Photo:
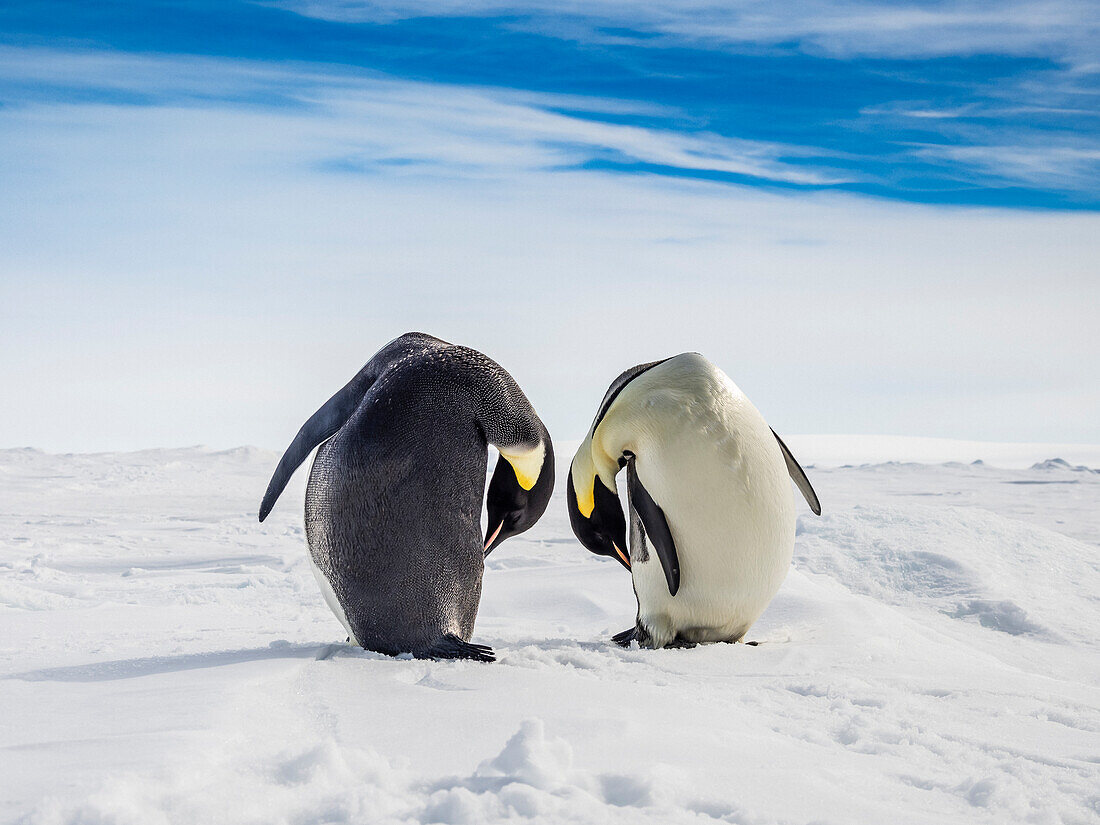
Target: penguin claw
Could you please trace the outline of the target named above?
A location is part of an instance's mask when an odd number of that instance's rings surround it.
[[[471,643],[463,640],[453,634],[445,634],[438,642],[426,649],[413,654],[416,659],[431,659],[450,660],[465,659],[484,662],[495,662],[495,653],[490,646]]]
[[[691,649],[696,647],[698,643],[686,640],[678,636],[674,639],[665,645],[665,649]]]
[[[630,644],[638,638],[638,628],[635,626],[612,636],[611,641],[622,647],[629,647]]]

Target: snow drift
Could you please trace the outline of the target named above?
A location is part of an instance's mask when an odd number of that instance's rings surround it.
[[[196,448],[95,455],[51,455],[32,450],[0,450],[0,609],[1,621],[0,820],[69,823],[866,822],[1095,822],[1100,811],[1100,667],[1095,638],[1100,622],[1100,474],[1075,464],[1034,458],[1016,470],[985,464],[880,464],[809,470],[826,512],[820,520],[801,510],[793,569],[776,599],[750,633],[760,647],[714,645],[688,650],[620,650],[606,640],[634,620],[629,578],[617,564],[587,554],[572,538],[561,496],[537,527],[490,556],[476,638],[497,648],[496,665],[394,659],[345,647],[340,626],[324,605],[306,561],[300,511],[301,477],[263,526],[255,524],[255,508],[278,454],[249,447],[221,452]]]

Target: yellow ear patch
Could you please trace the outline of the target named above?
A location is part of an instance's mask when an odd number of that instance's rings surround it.
[[[595,476],[591,477],[587,484],[582,483],[582,489],[578,489],[576,477],[571,473],[571,483],[573,484],[576,497],[578,511],[586,518],[590,517],[594,509],[594,492]]]
[[[500,449],[500,455],[512,466],[519,484],[524,490],[531,490],[537,482],[541,472],[546,452],[545,446],[541,441],[535,448],[528,450],[522,450],[516,451]]]

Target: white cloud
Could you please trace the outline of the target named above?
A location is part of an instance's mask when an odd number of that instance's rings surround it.
[[[951,161],[952,166],[964,165],[980,171],[985,178],[999,179],[1005,185],[1026,185],[1072,189],[1080,189],[1094,185],[1100,170],[1100,147],[1047,145],[922,146],[915,151],[922,157]]]
[[[653,0],[644,3],[615,0],[459,0],[455,2],[428,2],[421,0],[286,0],[278,4],[304,15],[333,20],[387,22],[421,16],[531,15],[539,31],[589,39],[623,39],[623,34],[597,31],[599,26],[613,26],[695,43],[733,46],[801,43],[804,48],[833,56],[922,57],[945,55],[1007,54],[1051,56],[1084,65],[1095,63],[1095,42],[1100,30],[1100,13],[1090,0],[1013,0],[991,3],[980,0],[949,0],[945,2],[885,4],[868,0],[796,0],[782,4],[760,0]]]
[[[274,68],[268,65],[206,58],[139,57],[0,48],[0,76],[143,94],[179,105],[209,104],[216,100],[242,102],[262,92],[276,91],[310,107],[310,116],[326,121],[327,147],[338,151],[330,160],[348,166],[400,162],[437,165],[452,174],[491,174],[580,164],[595,157],[693,170],[745,175],[783,183],[822,185],[851,178],[782,162],[784,157],[811,157],[818,152],[804,147],[602,122],[553,111],[567,107],[594,113],[649,112],[654,107],[560,95],[490,90],[404,81],[368,75],[318,71],[316,67]]]
[[[1100,4],[1070,0],[1018,0],[993,4],[971,0],[894,4],[845,0],[802,0],[780,4],[746,0],[712,2],[659,0],[644,4],[606,0],[584,2],[477,0],[429,5],[421,0],[389,0],[368,3],[357,0],[289,0],[281,5],[307,15],[339,20],[391,21],[423,15],[503,15],[513,19],[503,25],[590,43],[623,42],[654,46],[687,45],[707,49],[787,52],[792,49],[842,60],[860,57],[922,59],[949,56],[1024,56],[1050,59],[1053,63],[1033,65],[956,74],[949,68],[874,68],[906,86],[930,82],[942,101],[882,101],[861,110],[859,127],[870,133],[889,136],[893,127],[939,136],[920,146],[890,143],[894,160],[953,162],[949,176],[970,186],[1051,186],[1091,194],[1098,171],[1090,156],[1099,148],[1092,128],[1079,128],[1095,116],[1096,41],[1100,40]],[[547,117],[546,133],[625,153],[644,162],[697,170],[749,175],[788,183],[811,184],[867,181],[868,174],[846,173],[819,155],[816,165],[781,163],[809,153],[799,149],[695,134],[690,136],[561,122],[552,125]],[[569,134],[574,127],[584,129],[583,137]]]

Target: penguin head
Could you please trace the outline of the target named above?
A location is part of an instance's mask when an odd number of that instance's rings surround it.
[[[509,537],[522,533],[534,525],[544,512],[552,495],[555,475],[553,446],[548,436],[544,436],[535,448],[500,448],[500,455],[487,491],[486,502],[488,521],[484,550],[486,556]]]
[[[622,506],[616,491],[614,469],[599,471],[592,459],[591,438],[582,444],[571,465],[567,488],[567,502],[572,529],[583,545],[593,553],[608,556],[620,562],[625,568],[630,569],[626,535],[626,523]],[[605,475],[609,477],[610,483],[604,480]]]

